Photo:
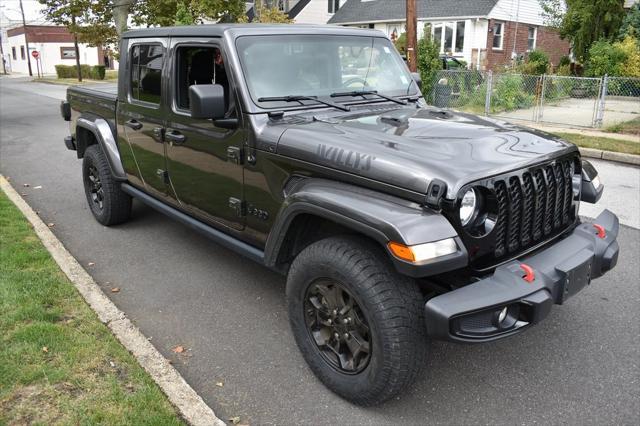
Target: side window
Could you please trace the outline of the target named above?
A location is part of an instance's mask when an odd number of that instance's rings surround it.
[[[222,55],[219,48],[211,46],[179,46],[176,51],[176,91],[175,95],[176,99],[176,107],[179,109],[188,110],[190,104],[188,95],[189,93],[189,86],[193,85],[208,84],[218,84],[223,86],[225,97],[226,108],[229,109],[230,85]]]
[[[131,67],[130,94],[132,99],[149,103],[159,104],[161,100],[161,75],[164,51],[162,45],[150,44],[139,44],[133,46],[131,52]]]

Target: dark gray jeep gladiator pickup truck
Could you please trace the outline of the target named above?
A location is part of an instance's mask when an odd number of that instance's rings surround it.
[[[483,117],[429,107],[421,95],[419,78],[409,72],[392,43],[378,31],[342,27],[250,24],[143,29],[125,33],[121,43],[118,85],[71,87],[60,109],[72,132],[64,143],[80,157],[87,201],[96,220],[109,227],[129,219],[132,197],[178,220],[234,251],[287,276],[286,293],[291,330],[309,367],[329,389],[359,405],[376,405],[398,394],[414,380],[425,363],[430,338],[469,343],[486,342],[519,334],[545,318],[556,303],[560,305],[617,264],[618,217],[606,210],[591,223],[581,223],[578,213],[579,201],[596,203],[604,190],[596,172],[573,145],[551,135]]]

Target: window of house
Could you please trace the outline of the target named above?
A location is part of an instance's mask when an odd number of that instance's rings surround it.
[[[61,47],[60,49],[61,55],[61,59],[76,59],[76,52],[74,47]]]
[[[131,54],[131,69],[130,94],[132,99],[155,104],[159,104],[161,99],[161,76],[164,51],[162,45],[148,44],[140,44],[132,47]]]
[[[528,50],[531,51],[535,49],[536,48],[537,28],[535,27],[529,27],[528,30]]]
[[[340,7],[340,0],[328,0],[328,13],[336,13]]]
[[[24,60],[26,59],[25,53],[25,49],[24,46],[20,46],[21,59]]]
[[[16,50],[15,46],[13,47],[12,48],[12,56],[13,60],[16,60],[17,59]]]
[[[493,30],[493,37],[492,48],[494,49],[501,50],[503,47],[503,41],[504,23],[494,23]]]
[[[440,45],[440,53],[459,53],[463,52],[464,44],[465,21],[458,21],[456,22],[450,22],[437,24],[433,25],[433,40]]]

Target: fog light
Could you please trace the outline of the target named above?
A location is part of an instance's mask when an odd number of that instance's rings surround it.
[[[506,317],[508,312],[508,308],[506,307],[504,307],[500,312],[498,316],[498,323],[500,324],[504,321]]]

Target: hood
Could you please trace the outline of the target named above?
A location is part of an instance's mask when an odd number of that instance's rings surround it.
[[[280,137],[276,148],[278,154],[334,168],[415,192],[426,194],[429,183],[435,178],[447,183],[447,199],[453,199],[460,188],[467,183],[546,161],[577,150],[575,146],[546,133],[478,116],[411,105],[405,107],[393,108],[370,105],[366,108],[340,115],[310,116],[305,120],[298,116],[293,122],[283,118],[281,125],[286,127]]]

